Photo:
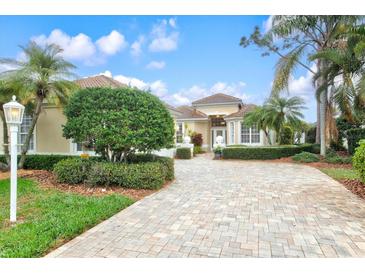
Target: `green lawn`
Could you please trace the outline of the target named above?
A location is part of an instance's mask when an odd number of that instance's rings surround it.
[[[336,168],[320,168],[321,171],[336,180],[353,179],[359,179],[359,177],[357,173],[353,170],[352,169]]]
[[[67,240],[71,239],[104,220],[133,203],[132,199],[119,195],[112,195],[96,197],[94,196],[85,196],[78,194],[66,193],[56,190],[45,190],[38,187],[36,182],[29,180],[20,179],[18,182],[18,218],[19,222],[14,226],[10,226],[8,221],[9,215],[9,180],[0,180],[0,257],[40,257],[46,254],[52,248]]]

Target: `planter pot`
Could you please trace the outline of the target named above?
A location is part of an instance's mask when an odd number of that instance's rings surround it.
[[[214,155],[214,159],[217,160],[222,159],[222,153],[220,152],[215,152]]]

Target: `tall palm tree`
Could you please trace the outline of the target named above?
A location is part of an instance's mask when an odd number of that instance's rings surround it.
[[[266,50],[263,55],[267,55],[271,53],[278,54],[280,58],[277,64],[272,91],[274,95],[288,89],[289,81],[294,70],[299,66],[303,67],[312,73],[314,77],[316,72],[307,63],[308,59],[306,56],[316,53],[324,49],[331,47],[335,37],[342,24],[355,24],[360,17],[354,16],[274,16],[271,30],[263,35],[262,35],[257,27],[248,40],[245,36],[241,40],[241,44],[244,48],[253,43],[259,47]],[[317,138],[320,134],[321,150],[321,154],[324,155],[326,150],[326,113],[330,113],[327,109],[327,88],[322,88],[321,96],[317,100],[317,128],[321,129],[317,133]],[[326,67],[326,63],[320,60],[317,63],[317,70],[321,71]],[[317,88],[327,82],[322,76],[317,81]]]
[[[304,102],[302,98],[296,96],[289,98],[276,96],[272,96],[264,104],[266,120],[267,120],[269,125],[276,131],[280,144],[281,132],[285,126],[289,126],[292,128],[297,128],[302,124],[302,120],[304,116],[301,111],[305,109]]]
[[[364,118],[365,112],[365,26],[353,28],[348,26],[343,28],[345,31],[339,34],[336,42],[332,48],[325,49],[311,56],[311,60],[326,60],[328,65],[327,68],[317,73],[315,78],[324,77],[327,81],[326,85],[331,86],[331,96],[346,120],[351,123],[361,122]],[[324,87],[320,87],[319,91]]]
[[[0,75],[11,82],[21,84],[21,92],[24,94],[31,94],[34,107],[32,114],[32,121],[26,138],[21,151],[21,157],[19,163],[19,168],[23,167],[26,155],[29,148],[30,140],[42,109],[44,101],[53,102],[57,104],[65,104],[69,95],[76,87],[74,83],[68,79],[75,75],[70,71],[76,67],[69,62],[65,61],[61,54],[63,50],[58,46],[54,44],[50,44],[42,47],[34,42],[30,42],[26,47],[21,47],[25,55],[25,61],[21,61],[5,58],[0,59],[0,63],[6,64],[15,68],[4,72]]]

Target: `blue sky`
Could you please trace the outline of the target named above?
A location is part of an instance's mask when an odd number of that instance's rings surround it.
[[[249,35],[255,26],[267,27],[269,16],[0,16],[0,56],[22,59],[22,54],[19,45],[25,45],[31,39],[43,44],[54,42],[60,44],[64,49],[64,57],[77,66],[76,74],[82,77],[104,73],[128,84],[144,89],[149,89],[160,98],[173,105],[189,104],[193,100],[218,92],[222,92],[240,97],[247,103],[261,104],[269,95],[277,56],[261,57],[261,52],[254,47],[244,49],[239,46],[240,38],[244,35]],[[299,70],[290,82],[290,94],[304,96],[308,108],[305,112],[306,120],[311,122],[315,121],[316,111],[310,77],[305,71]]]

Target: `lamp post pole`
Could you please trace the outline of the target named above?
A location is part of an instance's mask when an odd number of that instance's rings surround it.
[[[11,179],[10,200],[10,222],[16,222],[17,216],[16,217],[17,205],[17,144],[18,126],[16,125],[10,125],[10,139],[11,161]]]
[[[11,155],[10,168],[11,173],[10,180],[10,222],[15,223],[17,218],[16,214],[17,208],[17,152],[18,130],[19,126],[22,122],[24,111],[24,106],[18,103],[15,96],[13,96],[12,101],[5,104],[3,106],[6,122],[9,127],[10,133],[10,151]]]

